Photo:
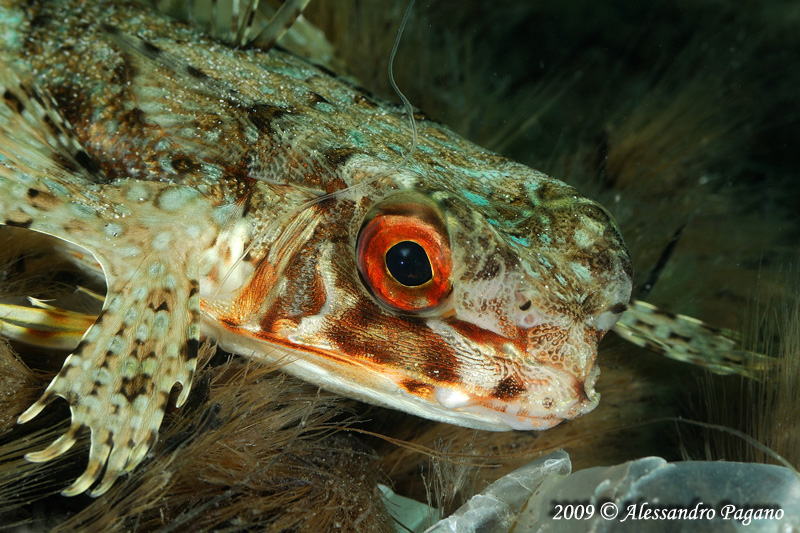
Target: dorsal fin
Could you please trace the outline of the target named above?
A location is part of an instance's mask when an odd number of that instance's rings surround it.
[[[257,48],[264,51],[272,49],[276,44],[296,55],[305,58],[334,72],[344,74],[345,68],[335,57],[333,47],[322,32],[301,15],[311,0],[285,0],[277,10],[268,2],[256,0],[159,0],[151,3],[160,11],[193,27],[203,33],[228,44],[238,47]]]

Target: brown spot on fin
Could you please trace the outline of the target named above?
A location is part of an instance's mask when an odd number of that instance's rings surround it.
[[[277,107],[265,104],[256,104],[248,109],[248,116],[250,120],[259,132],[267,134],[268,133],[273,133],[272,122],[287,114],[287,110]]]

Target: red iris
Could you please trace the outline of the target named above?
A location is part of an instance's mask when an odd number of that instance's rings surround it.
[[[443,225],[437,216],[422,216],[417,212],[406,214],[399,212],[411,207],[411,211],[418,211],[406,204],[377,215],[363,227],[358,239],[357,252],[358,267],[367,287],[378,300],[395,310],[415,313],[434,309],[444,302],[451,291],[450,277],[452,269],[449,240]]]

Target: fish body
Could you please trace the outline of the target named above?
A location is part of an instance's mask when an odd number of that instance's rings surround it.
[[[92,430],[88,470],[64,493],[81,494],[101,479],[92,494],[103,494],[120,474],[137,466],[155,441],[172,388],[180,384],[179,407],[189,395],[200,335],[216,339],[225,348],[253,358],[282,362],[284,370],[312,383],[355,398],[437,420],[488,430],[544,429],[592,410],[597,404],[597,344],[627,307],[631,292],[632,260],[609,212],[564,183],[478,147],[420,114],[415,155],[406,161],[412,138],[403,110],[282,49],[234,48],[132,2],[3,1],[0,11],[0,222],[53,235],[89,250],[102,268],[109,287],[103,310],[39,400],[20,416],[20,423],[32,419],[57,395],[71,403],[72,426],[46,450],[29,454],[31,461],[47,461],[67,451],[83,427]]]

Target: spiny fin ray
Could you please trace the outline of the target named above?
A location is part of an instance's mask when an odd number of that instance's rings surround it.
[[[0,105],[0,136],[4,140],[0,145],[0,155],[4,159],[0,169],[0,178],[9,170],[15,171],[18,179],[24,175],[31,177],[44,175],[50,178],[73,185],[104,181],[92,164],[68,119],[59,111],[55,102],[48,92],[29,81],[21,79],[13,69],[5,66],[0,73],[0,93],[4,105]]]
[[[43,450],[36,452],[32,452],[25,455],[26,460],[37,463],[47,462],[61,455],[70,449],[74,445],[77,440],[77,434],[84,427],[80,424],[73,423],[67,431]]]
[[[94,315],[59,309],[47,304],[42,304],[33,298],[31,302],[39,308],[0,303],[0,333],[5,337],[32,345],[55,349],[73,349],[78,343],[83,334],[91,325],[95,319]]]

